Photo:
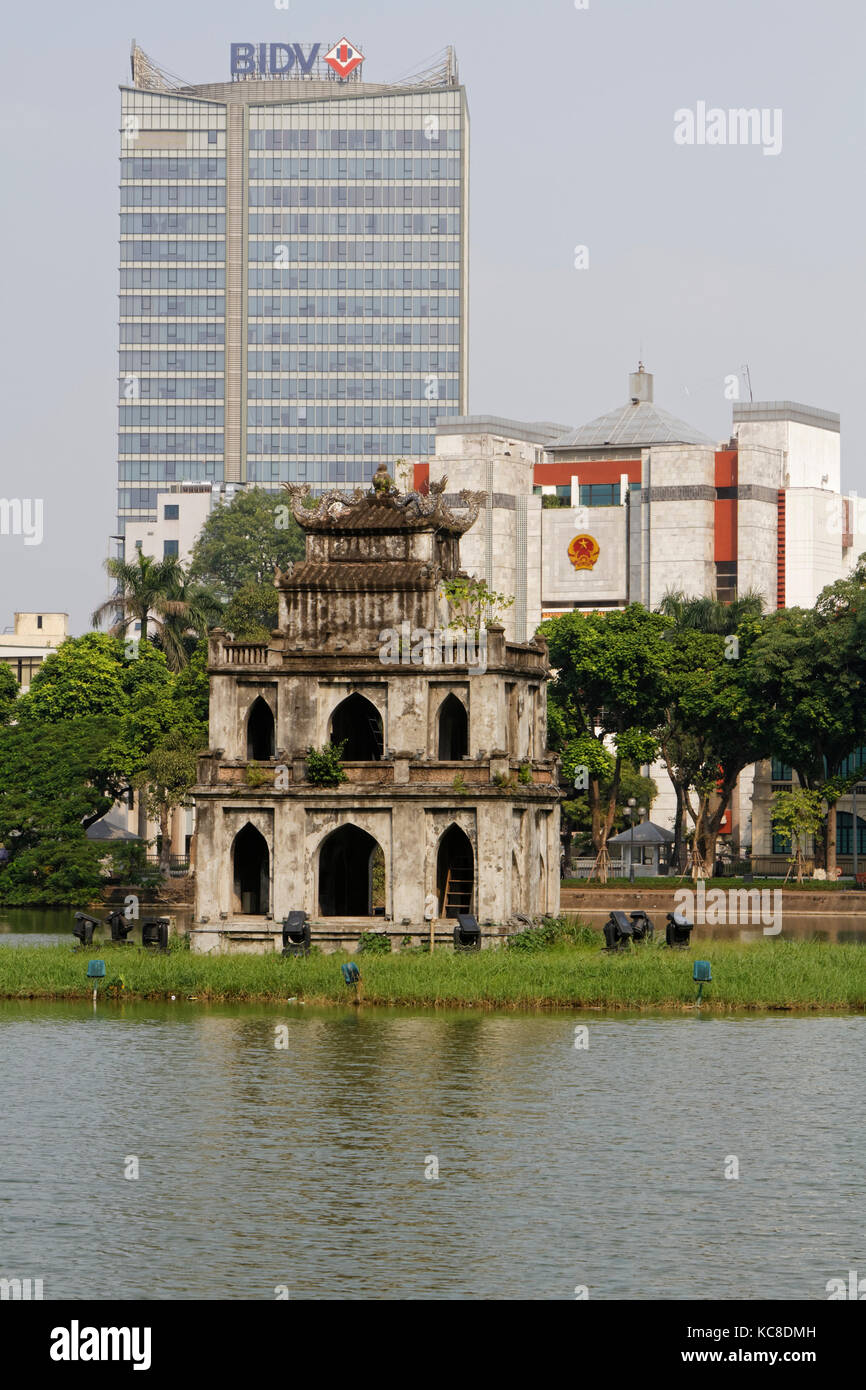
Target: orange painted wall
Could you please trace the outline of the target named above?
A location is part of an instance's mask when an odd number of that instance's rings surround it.
[[[714,561],[736,561],[738,544],[737,525],[737,499],[720,499],[714,503]],[[715,486],[719,488],[736,487],[738,479],[738,456],[735,450],[718,451],[715,456]]]
[[[416,463],[413,467],[413,486],[416,491],[421,485],[429,482],[430,463]]]
[[[641,482],[641,461],[637,460],[621,460],[577,461],[537,464],[534,469],[534,485],[561,485],[570,484],[572,476],[577,476],[582,484],[603,483],[618,483],[623,473],[628,475],[629,482]]]

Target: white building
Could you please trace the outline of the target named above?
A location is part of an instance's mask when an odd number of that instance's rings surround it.
[[[624,404],[574,430],[546,422],[525,423],[492,416],[469,416],[439,422],[434,459],[415,466],[415,486],[448,476],[448,500],[455,506],[460,489],[486,489],[486,507],[462,546],[464,567],[516,601],[503,617],[509,639],[528,640],[541,620],[572,611],[602,611],[637,602],[654,609],[668,590],[728,600],[751,589],[762,593],[766,611],[787,606],[812,606],[823,587],[851,570],[866,547],[866,509],[854,494],[843,497],[840,486],[840,422],[837,414],[791,402],[734,403],[730,439],[717,443],[654,404],[653,377],[641,367],[629,377],[629,395]],[[723,827],[736,848],[751,845],[753,773],[745,773]],[[676,799],[662,765],[650,770],[660,789],[652,820],[672,826]],[[771,853],[768,820],[755,838],[756,851]],[[760,785],[770,782],[770,763],[756,769]]]
[[[44,661],[68,636],[68,614],[61,612],[16,612],[14,616],[14,629],[11,633],[7,628],[0,635],[0,659],[10,667],[24,694],[29,688],[33,676]]]

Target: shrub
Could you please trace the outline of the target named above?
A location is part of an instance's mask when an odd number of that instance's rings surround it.
[[[588,945],[597,944],[601,935],[590,927],[583,924],[571,922],[564,918],[545,917],[540,925],[529,928],[506,938],[506,946],[508,950],[529,951],[537,951],[564,945]]]
[[[323,786],[336,786],[347,780],[341,759],[346,744],[342,741],[338,746],[328,742],[320,751],[310,747],[307,751],[307,777],[311,783]]]
[[[272,780],[273,776],[273,770],[265,768],[256,764],[249,764],[246,769],[246,783],[252,788],[257,788],[266,784]]]
[[[370,954],[383,954],[391,952],[391,942],[390,937],[387,933],[375,931],[365,931],[360,934],[358,948],[359,952]]]

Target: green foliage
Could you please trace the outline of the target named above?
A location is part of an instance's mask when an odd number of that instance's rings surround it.
[[[522,785],[531,785],[533,781],[532,767],[527,763],[525,763],[520,766],[518,773],[518,782]]]
[[[624,812],[630,798],[634,798],[637,807],[647,807],[648,817],[652,819],[652,806],[658,795],[658,787],[653,779],[640,773],[639,768],[629,761],[622,760],[612,833],[617,833],[627,828],[629,823]],[[571,798],[561,803],[561,811],[567,827],[574,830],[581,838],[579,848],[588,853],[591,847],[591,809],[586,793],[574,792]],[[602,803],[608,797],[611,789],[612,768],[602,779],[599,787]]]
[[[18,683],[9,664],[5,661],[0,661],[0,726],[6,724],[17,713],[15,707],[19,694],[19,688]]]
[[[130,841],[119,841],[110,845],[109,853],[112,877],[119,879],[122,884],[133,886],[148,886],[158,883],[162,876],[147,863],[148,843],[138,840]]]
[[[565,507],[569,507],[570,503],[568,499],[554,494],[542,494],[542,509],[555,509]]]
[[[491,779],[494,786],[507,794],[513,794],[517,788],[517,782],[514,776],[510,774],[495,773]]]
[[[272,583],[275,569],[287,570],[293,562],[303,558],[305,549],[304,537],[284,501],[285,494],[274,495],[260,488],[238,491],[231,503],[217,507],[207,519],[194,547],[190,567],[190,577],[210,585],[228,602],[245,585],[263,586]]]
[[[336,786],[348,779],[340,761],[345,747],[345,741],[337,745],[328,742],[320,751],[310,747],[307,751],[307,779],[314,784],[324,786]]]
[[[594,933],[594,942],[531,952],[490,949],[473,952],[407,950],[365,958],[363,989],[365,1003],[370,1006],[461,1007],[512,1009],[669,1009],[678,1014],[694,1007],[695,987],[691,978],[691,960],[710,954],[715,982],[703,1012],[781,1008],[833,1009],[846,1014],[866,1011],[866,954],[861,946],[767,938],[751,943],[700,940],[684,952],[649,949],[608,956]],[[344,953],[285,958],[279,954],[199,955],[182,950],[151,954],[105,943],[98,946],[110,980],[123,975],[126,998],[214,1001],[259,1001],[284,1006],[288,995],[345,1009],[346,989],[338,966],[352,956]],[[0,998],[88,998],[90,990],[81,955],[64,946],[0,950]]]
[[[593,846],[600,851],[611,832],[618,807],[623,761],[651,762],[658,747],[656,729],[662,721],[669,690],[667,671],[669,648],[664,637],[671,621],[632,603],[625,610],[596,614],[570,613],[542,624],[539,632],[548,639],[551,664],[557,673],[549,688],[551,744],[561,753],[565,777],[572,783],[576,767],[585,766],[589,772],[588,802]]]
[[[358,951],[365,954],[390,954],[392,947],[390,937],[386,932],[364,931],[359,935]]]
[[[123,644],[118,638],[100,633],[90,632],[81,637],[68,639],[49,655],[35,673],[28,693],[20,697],[16,716],[22,723],[54,724],[92,715],[120,716],[124,709]]]
[[[447,601],[452,615],[448,624],[448,628],[474,633],[498,621],[502,611],[514,604],[514,598],[492,591],[484,580],[474,579],[464,574],[442,582],[442,593]]]
[[[106,813],[125,788],[124,778],[103,766],[104,748],[116,730],[116,722],[102,715],[59,723],[17,724],[0,729],[0,841],[10,853],[9,863],[0,876],[0,901],[9,904],[85,904],[102,882],[98,866],[106,847],[86,840],[85,829]]]
[[[190,790],[196,779],[198,748],[188,741],[187,730],[176,726],[148,753],[135,780],[136,785],[146,790],[148,813],[159,820],[161,832],[160,865],[166,869],[170,862],[169,820],[174,809],[188,804]]]
[[[247,766],[245,774],[247,785],[253,788],[259,788],[274,781],[274,774],[273,767],[267,768],[252,763]]]
[[[545,950],[564,945],[587,945],[600,944],[602,940],[601,934],[590,927],[563,917],[547,917],[538,925],[516,933],[506,938],[505,944],[507,951],[532,952]]]
[[[111,635],[120,636],[134,623],[140,624],[139,648],[147,648],[152,627],[172,670],[180,670],[186,662],[188,653],[186,639],[188,633],[203,634],[208,625],[216,622],[219,608],[217,598],[210,590],[192,582],[177,558],[172,556],[157,560],[138,551],[133,562],[111,557],[105,562],[107,573],[117,582],[117,593],[99,605],[91,617],[95,627],[107,620],[112,620]]]
[[[466,784],[463,774],[459,772],[455,774],[452,783],[452,789],[459,795],[463,796],[468,795],[470,790]]]
[[[272,630],[277,626],[279,605],[277,591],[273,583],[248,580],[238,588],[223,611],[221,622],[226,631],[233,633],[238,641],[265,642],[270,640]]]

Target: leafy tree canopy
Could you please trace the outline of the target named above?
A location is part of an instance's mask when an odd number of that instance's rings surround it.
[[[9,664],[4,661],[0,661],[0,725],[7,723],[13,716],[13,711],[19,695],[19,685]]]
[[[262,585],[272,582],[275,568],[286,570],[292,562],[302,559],[305,552],[304,536],[285,504],[285,493],[275,494],[256,488],[237,492],[231,503],[217,507],[208,517],[194,547],[190,569],[190,578],[212,586],[227,601],[246,583]]]

